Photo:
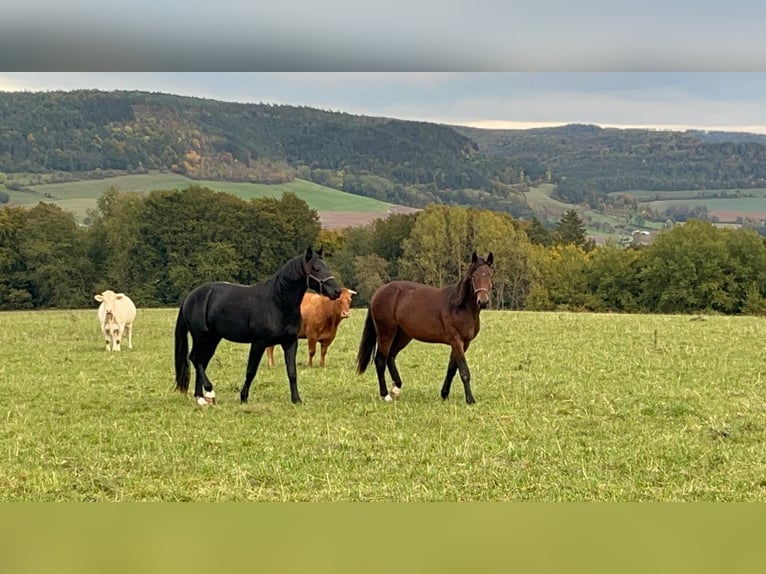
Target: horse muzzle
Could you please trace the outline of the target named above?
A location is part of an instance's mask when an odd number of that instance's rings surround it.
[[[489,307],[490,301],[489,291],[486,289],[480,288],[475,290],[476,300],[477,304],[480,309],[485,309]]]

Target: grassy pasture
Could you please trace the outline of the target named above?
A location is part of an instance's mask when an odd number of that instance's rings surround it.
[[[468,352],[477,404],[466,406],[458,378],[449,402],[438,397],[449,350],[444,346],[413,343],[400,354],[399,365],[405,384],[401,400],[390,405],[379,400],[373,371],[357,377],[353,365],[365,311],[359,308],[342,324],[325,368],[305,368],[305,341],[299,346],[299,386],[305,404],[292,406],[280,349],[276,354],[278,367],[261,366],[247,406],[237,403],[248,346],[223,342],[208,369],[217,388],[218,405],[202,409],[173,390],[172,334],[176,309],[139,309],[132,352],[105,353],[94,309],[0,313],[0,385],[4,398],[0,411],[0,501],[114,501],[133,500],[336,501],[341,500],[472,501],[727,501],[766,501],[766,402],[764,346],[766,323],[759,318],[483,312],[483,330]]]
[[[32,206],[41,201],[56,203],[64,209],[73,212],[80,222],[87,216],[87,210],[96,208],[96,201],[109,187],[114,187],[120,191],[129,191],[145,193],[155,190],[182,189],[190,185],[198,185],[218,191],[230,193],[246,200],[261,197],[280,197],[284,191],[292,192],[316,211],[351,211],[371,213],[385,213],[392,205],[375,199],[358,196],[322,186],[308,181],[297,179],[289,183],[276,185],[199,180],[193,180],[179,174],[154,172],[147,174],[122,175],[103,179],[56,183],[47,183],[27,186],[34,192],[8,191],[11,204]]]

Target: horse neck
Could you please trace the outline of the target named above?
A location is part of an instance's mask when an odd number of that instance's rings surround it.
[[[296,257],[289,261],[278,271],[272,277],[275,293],[280,300],[292,303],[295,302],[299,305],[307,289],[307,278],[302,265],[302,257]]]
[[[466,309],[478,312],[479,308],[475,299],[471,280],[471,274],[474,269],[470,269],[468,273],[464,276],[456,286],[456,292],[453,299],[453,303],[456,308]]]

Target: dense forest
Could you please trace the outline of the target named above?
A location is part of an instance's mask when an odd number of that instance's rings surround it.
[[[359,195],[415,207],[431,205],[466,205],[506,212],[529,220],[533,214],[525,202],[525,185],[539,182],[556,183],[556,197],[573,204],[588,202],[594,207],[607,201],[607,193],[626,190],[729,189],[766,186],[766,139],[751,134],[608,129],[584,125],[524,130],[484,130],[357,115],[295,106],[235,103],[157,93],[86,91],[62,92],[0,92],[0,173],[60,171],[81,173],[108,170],[171,170],[194,178],[279,183],[298,177]]]
[[[749,188],[766,186],[766,139],[734,133],[726,140],[726,132],[682,132],[630,129],[602,128],[590,125],[569,125],[561,127],[520,130],[484,130],[456,127],[457,131],[477,141],[481,151],[495,157],[501,157],[516,165],[523,166],[528,177],[535,179],[546,178],[557,185],[556,196],[562,200],[574,204],[586,202],[597,205],[611,192],[634,190],[658,191]]]
[[[533,220],[526,224],[506,213],[469,207],[431,205],[422,211],[378,220],[368,226],[334,230],[320,229],[317,213],[293,194],[247,201],[195,185],[182,190],[154,191],[146,195],[110,189],[99,198],[91,227],[78,226],[72,214],[44,201],[32,208],[8,207],[0,210],[0,310],[51,308],[95,308],[94,294],[108,288],[129,293],[139,306],[176,306],[193,287],[210,279],[249,283],[265,279],[309,245],[323,245],[329,265],[341,283],[359,292],[354,305],[366,305],[375,289],[391,279],[408,279],[441,286],[460,279],[473,251],[495,253],[492,308],[536,310],[576,310],[626,312],[766,314],[766,241],[750,229],[720,229],[707,222],[693,220],[660,233],[652,245],[624,248],[613,243],[598,247],[586,238],[585,229],[575,209],[567,212],[552,231]]]

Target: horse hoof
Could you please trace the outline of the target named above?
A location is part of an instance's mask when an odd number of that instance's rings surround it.
[[[395,399],[396,399],[400,396],[401,392],[401,388],[397,387],[398,386],[393,386],[390,392],[390,395]]]
[[[208,401],[203,397],[197,397],[196,401],[198,406],[203,407],[205,407],[209,405]]]
[[[392,402],[393,400],[393,399],[390,394],[388,394],[383,397],[381,397],[382,400],[386,402]]]
[[[203,397],[202,397],[206,402],[208,404],[213,404],[213,406],[216,402],[216,395],[213,389],[212,391],[204,391],[203,393]]]

